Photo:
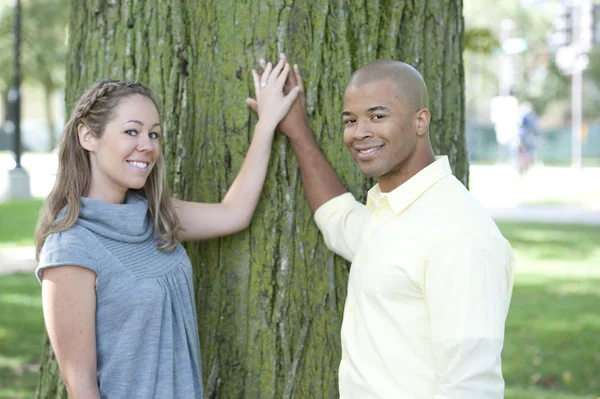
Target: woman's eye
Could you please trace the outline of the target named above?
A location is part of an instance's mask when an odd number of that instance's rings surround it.
[[[158,133],[154,132],[150,132],[149,135],[150,138],[152,139],[156,139],[160,138],[160,135]]]
[[[132,137],[137,135],[137,131],[132,129],[128,129],[130,130],[126,130],[125,133],[130,136],[132,136]]]

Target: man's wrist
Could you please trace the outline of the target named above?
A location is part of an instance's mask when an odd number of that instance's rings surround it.
[[[314,141],[314,135],[312,131],[306,124],[302,124],[291,129],[287,129],[287,131],[283,132],[289,139],[292,143],[292,144],[300,142]]]

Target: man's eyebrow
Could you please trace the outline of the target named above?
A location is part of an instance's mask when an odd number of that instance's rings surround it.
[[[387,107],[383,106],[375,106],[368,109],[369,112],[378,111],[385,111],[389,112],[390,111]]]
[[[344,116],[348,116],[352,114],[348,111],[343,111],[342,113],[342,117]]]

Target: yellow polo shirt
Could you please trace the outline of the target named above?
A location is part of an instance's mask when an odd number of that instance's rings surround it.
[[[487,212],[452,174],[447,157],[443,156],[389,194],[382,196],[378,184],[369,191],[366,206],[356,201],[352,194],[346,193],[327,202],[316,211],[315,219],[329,249],[352,262],[342,325],[342,358],[339,370],[339,389],[342,398],[501,399],[504,395],[501,359],[505,324],[514,280],[515,260],[510,245],[500,232]]]

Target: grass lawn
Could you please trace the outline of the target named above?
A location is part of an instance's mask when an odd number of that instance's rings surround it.
[[[506,399],[600,399],[600,228],[588,226],[550,225],[527,223],[499,223],[500,228],[516,250],[518,269],[506,331],[503,366],[506,383]],[[40,287],[32,274],[0,275],[0,398],[31,398],[35,396],[37,362],[40,354],[43,331],[43,322],[41,310]],[[8,242],[32,245],[31,236],[41,201],[22,204],[0,204],[0,247]],[[11,227],[6,226],[5,220],[10,220]]]
[[[43,322],[40,286],[33,274],[13,274],[0,276],[0,398],[4,399],[31,398],[35,397],[35,390],[37,382],[39,360],[41,351],[43,335]]]
[[[33,199],[26,201],[4,202],[0,203],[0,248],[4,247],[19,246],[30,246],[34,244],[34,231],[43,202],[43,199]]]
[[[503,369],[507,387],[506,399],[595,399],[600,397],[600,229],[596,226],[577,226],[510,223],[500,223],[499,227],[515,249],[518,262],[518,270],[507,324],[503,357]]]

